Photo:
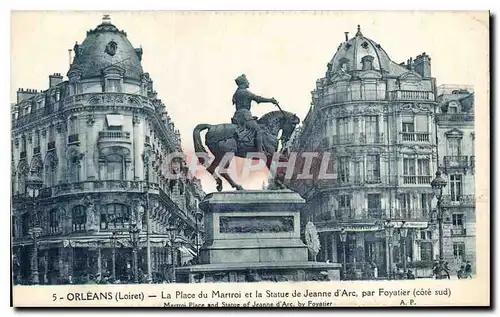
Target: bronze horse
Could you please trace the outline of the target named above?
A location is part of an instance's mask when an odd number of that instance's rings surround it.
[[[218,192],[222,190],[222,180],[216,175],[215,170],[227,153],[237,157],[246,158],[248,152],[256,152],[254,137],[250,130],[242,130],[235,124],[220,124],[216,125],[204,124],[198,124],[193,131],[194,148],[196,153],[207,153],[201,139],[201,131],[208,130],[205,137],[205,143],[209,150],[216,157],[206,169],[216,180]],[[300,121],[298,117],[292,113],[280,110],[267,113],[257,120],[263,132],[263,147],[266,158],[266,165],[269,170],[273,158],[273,154],[278,151],[279,140],[283,146],[288,141],[295,128]],[[219,174],[234,188],[238,190],[243,190],[243,187],[235,182],[225,170]],[[223,169],[229,168],[230,160],[229,159]],[[204,164],[204,158],[198,157],[201,164]],[[278,140],[278,133],[282,131],[281,137]]]

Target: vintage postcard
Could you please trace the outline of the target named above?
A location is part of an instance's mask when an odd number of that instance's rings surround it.
[[[239,307],[490,306],[489,75],[489,12],[362,12],[312,11],[302,12],[78,11],[16,11],[11,13],[11,279],[14,307]]]

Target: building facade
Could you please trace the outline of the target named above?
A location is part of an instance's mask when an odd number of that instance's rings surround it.
[[[133,251],[138,251],[138,271],[155,279],[172,279],[172,265],[180,265],[194,258],[203,238],[203,219],[197,203],[204,197],[199,180],[188,175],[182,158],[168,159],[172,153],[181,152],[180,135],[153,87],[153,81],[141,65],[143,50],[132,46],[125,32],[120,30],[105,16],[101,24],[88,32],[84,41],[74,46],[72,62],[65,81],[59,73],[49,76],[49,88],[45,90],[18,89],[16,102],[12,107],[12,236],[14,283],[33,283],[38,269],[38,282],[48,284],[61,283],[69,278],[85,280],[90,276],[110,276],[114,270],[116,279],[130,281],[134,270]],[[42,187],[37,197],[32,198],[26,189],[32,180],[41,180]],[[134,243],[129,231],[134,225],[139,229],[138,244]]]
[[[475,270],[476,255],[475,222],[475,151],[474,106],[474,87],[443,85],[438,87],[438,112],[436,116],[438,143],[439,166],[448,183],[444,189],[443,206],[446,210],[445,217],[444,253],[445,259],[454,269],[459,269],[462,264],[467,261],[471,261],[473,270]]]
[[[362,278],[366,271],[377,272],[378,277],[387,277],[396,267],[412,265],[420,261],[431,262],[438,249],[438,244],[431,232],[434,228],[431,222],[432,210],[435,205],[430,184],[438,166],[435,119],[436,104],[436,81],[431,75],[431,59],[425,52],[400,64],[393,62],[380,44],[364,36],[359,27],[353,39],[346,36],[329,63],[324,77],[317,80],[309,112],[290,150],[299,154],[306,152],[331,153],[331,159],[328,168],[334,175],[333,179],[315,179],[290,182],[290,186],[302,194],[307,201],[305,218],[314,222],[319,233],[321,243],[320,260],[345,263],[347,278]]]

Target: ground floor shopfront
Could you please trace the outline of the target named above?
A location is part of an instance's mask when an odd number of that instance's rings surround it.
[[[85,246],[77,242],[60,245],[39,241],[37,253],[33,248],[33,244],[21,244],[13,246],[13,279],[15,284],[32,284],[35,267],[34,263],[36,252],[38,257],[38,278],[40,284],[60,284],[69,283],[70,279],[73,283],[85,283],[99,276],[112,278],[113,272],[113,255],[114,257],[114,265],[115,279],[124,282],[132,282],[134,278],[133,250],[130,246],[122,245],[114,248],[109,245]],[[151,269],[153,282],[172,281],[172,265],[178,267],[188,263],[196,258],[196,252],[185,245],[176,246],[173,253],[174,263],[172,263],[172,253],[170,248],[161,243],[154,243],[150,249]],[[137,257],[139,281],[145,281],[148,268],[146,247],[142,246],[137,250]]]
[[[400,233],[401,223],[396,222],[392,234],[382,226],[371,224],[360,225],[356,224],[347,224],[326,228],[318,227],[319,237],[321,245],[318,260],[343,264],[344,279],[357,279],[388,278],[390,271],[400,270],[405,266],[415,271],[415,265],[421,274],[428,274],[429,270],[425,267],[430,267],[437,254],[438,241],[427,234],[428,223],[414,223],[410,226],[406,225],[407,234],[405,239]]]

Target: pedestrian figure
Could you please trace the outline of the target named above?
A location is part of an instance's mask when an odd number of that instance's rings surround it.
[[[448,265],[448,262],[444,262],[443,269],[443,270],[447,276],[448,279],[450,279],[450,275],[449,273],[450,269]]]
[[[471,264],[468,260],[465,267],[465,277],[468,278],[472,278],[472,269]]]

